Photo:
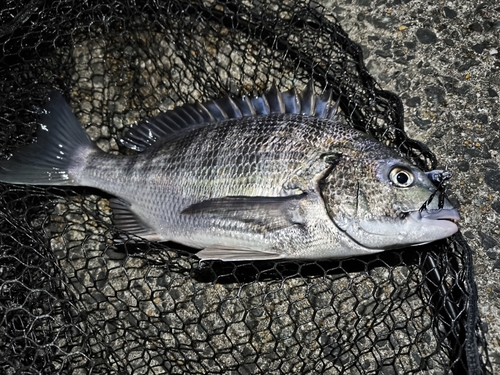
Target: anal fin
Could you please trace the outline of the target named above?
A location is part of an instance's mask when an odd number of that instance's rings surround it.
[[[201,261],[210,260],[233,261],[244,261],[267,260],[274,260],[284,258],[284,255],[278,253],[261,251],[253,249],[227,247],[222,245],[213,245],[198,252],[196,255]]]
[[[110,206],[112,210],[114,223],[119,229],[136,236],[152,241],[160,241],[161,237],[151,228],[146,224],[131,210],[131,206],[129,203],[118,198],[110,198]]]

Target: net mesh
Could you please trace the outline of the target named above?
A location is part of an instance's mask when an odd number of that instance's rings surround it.
[[[90,188],[39,188],[0,184],[0,368],[4,374],[111,374],[302,373],[307,374],[486,373],[491,370],[479,321],[470,250],[460,234],[423,248],[389,252],[375,256],[327,262],[199,262],[188,249],[170,244],[128,242],[116,247],[108,196]],[[6,157],[35,138],[38,113],[51,88],[62,88],[80,122],[100,148],[111,153],[123,152],[116,141],[128,126],[138,120],[195,100],[203,101],[225,95],[262,92],[274,82],[281,88],[302,87],[313,77],[318,92],[330,86],[339,97],[344,122],[369,133],[426,169],[436,166],[434,155],[423,145],[404,136],[402,104],[396,95],[381,90],[365,69],[360,48],[347,37],[332,14],[315,2],[288,0],[278,2],[186,1],[7,1],[0,14],[0,153]]]

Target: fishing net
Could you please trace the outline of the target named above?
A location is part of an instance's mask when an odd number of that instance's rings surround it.
[[[141,243],[132,238],[120,246],[114,243],[118,231],[112,226],[109,196],[97,190],[82,188],[40,188],[0,184],[0,372],[7,374],[161,374],[212,374],[301,373],[306,374],[487,373],[490,367],[478,316],[470,249],[461,235],[420,248],[388,252],[375,256],[324,262],[199,262],[190,250],[174,244]],[[312,77],[318,93],[331,86],[340,101],[343,121],[380,139],[426,170],[437,165],[433,154],[423,145],[404,136],[401,100],[380,89],[365,69],[359,47],[347,37],[332,14],[314,2],[290,0],[273,2],[227,1],[5,1],[0,13],[0,153],[3,158],[36,138],[37,118],[50,89],[61,89],[90,136],[105,152],[124,152],[116,141],[130,124],[187,102],[202,101],[228,94],[263,93],[274,81],[280,89],[303,88]]]

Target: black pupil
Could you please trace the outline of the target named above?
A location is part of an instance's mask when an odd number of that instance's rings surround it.
[[[397,174],[396,178],[398,183],[402,185],[406,185],[409,179],[409,178],[407,174],[403,172],[401,172]]]

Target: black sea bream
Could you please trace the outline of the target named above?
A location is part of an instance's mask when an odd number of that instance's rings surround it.
[[[118,228],[152,241],[172,241],[202,250],[196,254],[200,259],[245,260],[274,259],[323,259],[361,255],[426,243],[448,237],[457,231],[458,213],[446,198],[442,207],[438,207],[439,194],[420,210],[436,189],[425,173],[376,140],[342,123],[336,115],[337,107],[328,93],[316,97],[311,83],[303,92],[280,92],[274,87],[262,97],[225,98],[201,104],[186,105],[145,120],[130,129],[121,144],[138,151],[137,155],[119,156],[104,153],[92,143],[60,93],[52,91],[41,116],[37,142],[19,149],[11,158],[0,163],[0,181],[15,184],[88,186],[100,189],[116,196],[110,202]]]

